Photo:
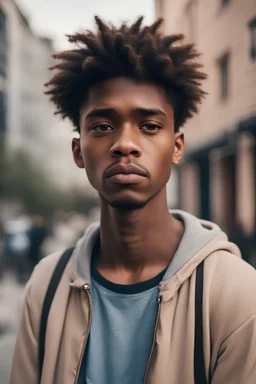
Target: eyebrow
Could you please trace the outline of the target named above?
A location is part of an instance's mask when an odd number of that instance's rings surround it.
[[[86,119],[92,118],[95,117],[111,117],[116,114],[117,111],[113,108],[101,108],[99,109],[94,109],[91,111],[86,115]]]
[[[111,117],[119,115],[118,111],[114,108],[96,108],[98,109],[94,109],[87,114],[86,119],[88,119],[96,117],[102,117],[111,118]],[[143,108],[139,107],[141,108],[136,108],[132,110],[132,114],[141,115],[144,117],[150,116],[154,116],[163,115],[161,116],[167,117],[166,113],[160,109],[154,108]]]
[[[145,116],[154,116],[161,115],[167,117],[166,113],[160,109],[154,108],[137,108],[133,111],[137,114],[139,114]]]

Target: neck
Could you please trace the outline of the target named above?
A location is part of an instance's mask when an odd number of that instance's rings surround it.
[[[132,273],[149,267],[157,272],[165,268],[170,262],[180,241],[183,231],[183,227],[182,223],[172,217],[169,212],[166,197],[165,189],[160,195],[152,199],[143,208],[134,210],[120,210],[112,207],[103,199],[101,199],[101,246],[99,256],[99,268],[104,270],[109,268],[124,269]]]

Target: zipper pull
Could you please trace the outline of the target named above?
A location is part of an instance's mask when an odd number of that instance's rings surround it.
[[[162,296],[163,296],[162,292],[160,292],[159,291],[157,300],[158,304],[161,304],[162,300]]]
[[[83,287],[84,290],[86,291],[90,291],[90,285],[88,284],[84,284]]]

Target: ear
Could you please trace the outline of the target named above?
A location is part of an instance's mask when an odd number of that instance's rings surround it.
[[[174,138],[175,142],[173,156],[172,163],[178,165],[181,160],[183,156],[184,152],[184,134],[181,132],[178,132],[174,133]]]
[[[76,164],[79,168],[84,168],[84,161],[82,155],[80,144],[80,139],[78,138],[73,138],[72,143],[72,147],[73,157]]]

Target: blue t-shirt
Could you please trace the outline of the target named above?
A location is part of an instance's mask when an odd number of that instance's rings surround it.
[[[164,271],[152,279],[137,284],[129,285],[114,284],[100,275],[96,267],[96,262],[92,261],[92,285],[91,289],[92,299],[92,323],[88,342],[80,372],[78,384],[142,384],[152,344],[156,317],[157,312],[158,286],[165,272]]]

